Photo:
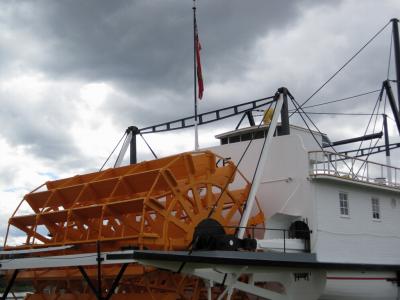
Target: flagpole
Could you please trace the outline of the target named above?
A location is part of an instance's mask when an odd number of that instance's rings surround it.
[[[195,150],[196,152],[199,148],[198,137],[198,126],[197,105],[197,66],[196,59],[197,43],[196,36],[197,32],[196,15],[196,4],[195,0],[193,0],[193,62],[194,68],[193,66],[194,74],[194,108],[195,120],[194,124],[195,128]]]

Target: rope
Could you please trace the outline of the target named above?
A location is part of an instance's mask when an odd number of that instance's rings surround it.
[[[298,102],[296,101],[294,97],[290,97],[294,106],[303,112],[304,114],[311,123],[315,128],[319,134],[323,135],[316,125],[308,115],[308,114],[304,112],[304,111],[300,106]],[[321,150],[321,151],[325,152],[325,150],[324,149],[315,136],[313,132],[309,126],[307,122],[304,118],[301,112],[300,114],[299,114],[307,128],[311,134],[313,138]],[[338,153],[335,148],[331,145],[329,145],[329,146],[335,154],[339,154]],[[337,170],[335,166],[332,161],[329,160],[331,165],[332,165],[333,169],[337,172]],[[350,168],[344,160],[343,162],[350,171]]]
[[[222,190],[218,198],[215,202],[212,208],[209,213],[207,218],[210,218],[213,213],[214,213],[215,209],[218,204],[219,201],[227,188],[236,172],[244,157],[253,141],[255,139],[253,134],[253,136],[249,141],[244,151],[235,167],[234,172],[233,171],[229,179]],[[263,120],[262,119],[257,127],[258,128],[260,128],[262,124]],[[272,103],[274,102],[271,102],[268,109],[269,109],[272,107]],[[275,101],[275,107],[277,103]]]
[[[379,92],[380,92],[380,89],[376,90],[375,90],[359,94],[352,96],[351,96],[344,98],[333,100],[317,104],[313,105],[307,106],[302,107],[303,109],[316,107],[333,103],[344,101],[360,97],[374,93]],[[292,109],[291,113],[293,111]]]
[[[310,112],[302,111],[307,114],[322,115],[339,115],[356,116],[369,116],[380,115],[382,114],[366,113],[347,113],[329,112]],[[296,113],[301,113],[299,112],[293,112]]]
[[[140,132],[139,133],[139,134],[145,143],[148,147],[155,158],[158,159],[157,155],[155,153],[148,143]]]
[[[366,135],[369,127],[373,118],[374,115],[371,115],[368,122],[365,130],[363,135]],[[377,108],[378,105],[378,109],[379,111],[380,101],[380,97],[378,97],[377,102],[376,100],[373,110],[373,114]],[[360,150],[362,146],[363,142],[362,140],[359,146],[359,149],[357,150],[356,155],[357,157],[359,150],[360,152]],[[376,124],[376,118],[375,120],[375,124],[374,127]]]
[[[373,110],[374,113],[375,111],[375,110],[379,111],[381,101],[380,100],[380,96],[379,96],[376,101]],[[365,136],[367,132],[373,118],[373,115],[371,115],[367,124],[366,128],[364,132],[364,134]],[[362,146],[364,141],[361,141],[361,142],[358,149],[356,153],[356,157],[357,156]],[[357,176],[358,174],[364,165],[366,165],[365,162],[365,160],[356,173]],[[354,163],[355,159],[352,159],[352,164],[351,171],[353,174],[354,167]],[[376,127],[377,117],[377,116],[376,116],[374,124],[373,133]],[[370,142],[370,148],[372,145],[372,139]],[[367,158],[368,158],[371,153],[370,152],[367,156]],[[378,140],[379,142],[379,139]]]
[[[99,171],[103,171],[102,170],[113,154],[118,147],[121,142],[127,133],[125,131],[123,135],[121,138],[118,142],[117,144],[112,151],[108,157],[99,170]]]
[[[384,26],[365,44],[348,60],[347,60],[345,64],[341,67],[326,81],[308,98],[302,103],[296,111],[301,108],[309,101],[321,90],[338,74],[360,53],[387,27],[390,23],[390,21]],[[294,115],[292,113],[290,116]]]

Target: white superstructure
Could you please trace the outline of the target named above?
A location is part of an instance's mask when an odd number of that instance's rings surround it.
[[[400,169],[337,154],[327,147],[322,150],[318,144],[325,145],[329,141],[326,136],[295,126],[290,126],[290,135],[277,136],[272,140],[270,151],[257,197],[266,217],[265,228],[276,228],[288,230],[294,221],[303,221],[312,232],[310,236],[310,252],[315,254],[319,262],[375,265],[400,265]],[[347,270],[338,272],[328,272],[324,299],[351,299],[398,299],[398,285],[389,279],[397,278],[396,272],[366,272]],[[250,134],[259,138],[253,141],[239,166],[240,170],[250,179],[254,173],[263,140],[262,132],[267,129],[254,127],[223,134],[217,136],[223,144],[209,149],[226,158],[230,158],[237,164],[249,142],[247,139]],[[265,250],[284,251],[282,243],[282,232],[266,230],[263,240],[258,243]],[[391,181],[387,180],[388,169],[392,176]],[[285,250],[290,250],[290,239]]]

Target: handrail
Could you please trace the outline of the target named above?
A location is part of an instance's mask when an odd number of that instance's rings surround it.
[[[294,230],[279,228],[272,228],[256,226],[243,226],[225,225],[227,226],[222,226],[223,228],[239,230],[237,229],[244,229],[251,232],[248,237],[251,238],[255,239],[255,231],[258,230],[282,232],[283,238],[283,251],[285,254],[287,249],[286,246],[286,241],[288,240],[295,239],[290,237],[290,233],[292,232],[296,232],[303,233],[306,235],[310,236],[313,232],[312,230],[308,229],[294,229]],[[304,252],[308,252],[310,251],[309,246],[309,239],[304,238],[300,238],[304,241]],[[217,226],[205,226],[201,228],[214,228]]]
[[[326,175],[358,181],[381,185],[385,185],[396,188],[400,188],[400,179],[398,175],[400,172],[400,168],[395,167],[385,164],[349,156],[341,153],[336,153],[328,151],[308,151],[310,166],[310,176],[317,176]]]

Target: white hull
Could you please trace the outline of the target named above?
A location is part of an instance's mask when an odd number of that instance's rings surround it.
[[[396,278],[395,272],[371,272],[341,271],[339,272],[328,272],[327,276],[326,287],[320,300],[338,300],[336,299],[347,300],[377,299],[382,300],[399,300],[400,290],[396,283],[386,280]]]

